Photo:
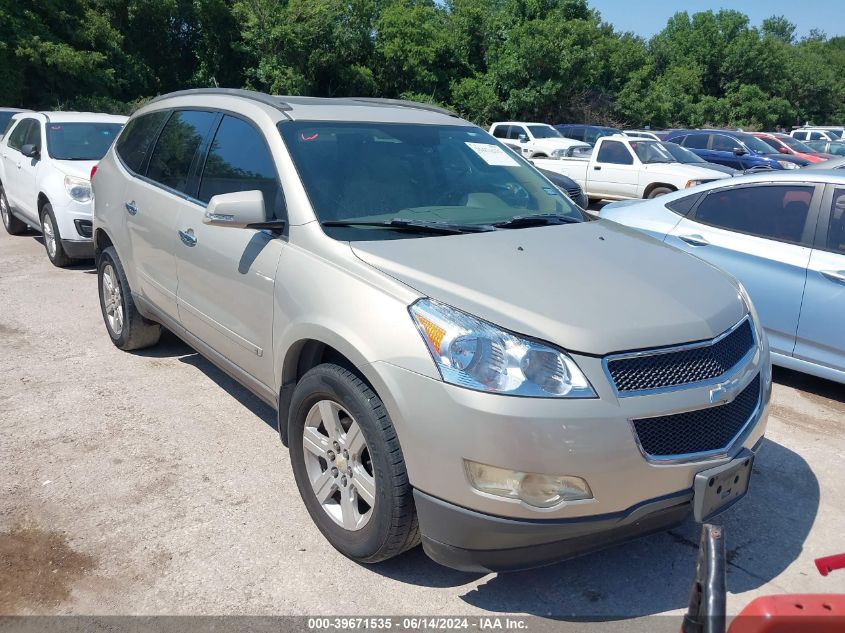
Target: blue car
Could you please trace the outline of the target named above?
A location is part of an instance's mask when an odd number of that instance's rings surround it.
[[[594,146],[599,138],[623,133],[621,129],[603,126],[580,124],[560,124],[553,126],[565,137],[575,140],[582,141]]]
[[[798,157],[781,154],[762,140],[748,133],[724,130],[675,130],[663,140],[683,146],[707,161],[740,170],[765,168],[774,169],[793,169],[808,165],[809,161]]]

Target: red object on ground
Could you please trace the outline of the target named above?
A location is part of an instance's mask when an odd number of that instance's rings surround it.
[[[773,147],[781,153],[799,157],[814,163],[820,163],[829,158],[818,153],[813,153],[797,151],[789,146],[788,141],[783,141],[784,137],[791,138],[784,134],[780,133],[769,133],[758,132],[753,134],[753,136],[760,138]]]
[[[796,594],[759,597],[752,601],[730,624],[729,633],[845,633],[845,594]]]
[[[845,569],[845,554],[840,554],[816,559],[815,562],[817,568],[822,576],[827,576],[832,571],[840,569]]]

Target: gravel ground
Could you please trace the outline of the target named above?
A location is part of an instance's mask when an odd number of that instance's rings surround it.
[[[0,578],[0,614],[415,614],[434,615],[524,613],[565,620],[609,616],[636,617],[685,609],[696,556],[698,529],[691,521],[676,530],[545,569],[505,575],[474,575],[447,570],[429,561],[419,549],[377,567],[361,567],[335,552],[312,524],[297,493],[286,451],[277,438],[273,411],[172,336],[143,353],[126,354],[111,346],[100,315],[95,274],[90,264],[62,270],[51,267],[37,235],[12,237],[2,233],[0,240]],[[814,569],[813,558],[845,551],[845,387],[784,371],[777,371],[768,438],[757,462],[749,496],[720,519],[727,532],[729,612],[737,612],[755,596],[772,593],[845,591],[845,572],[822,578]]]

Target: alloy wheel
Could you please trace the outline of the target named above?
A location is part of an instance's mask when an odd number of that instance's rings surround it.
[[[376,485],[368,446],[359,425],[339,403],[329,400],[321,400],[311,408],[306,418],[303,436],[303,452],[307,474],[314,493],[322,508],[335,523],[349,531],[360,530],[368,523],[372,515],[376,497]]]
[[[108,325],[114,335],[119,337],[123,329],[124,315],[122,299],[120,287],[112,264],[106,264],[103,269],[102,276],[101,289],[105,314]]]
[[[50,216],[45,213],[42,224],[42,233],[44,237],[46,247],[50,258],[53,259],[56,257],[57,247],[55,232]]]
[[[0,185],[0,216],[2,216],[2,220],[5,227],[8,229],[10,225],[10,212],[6,198],[4,189]]]

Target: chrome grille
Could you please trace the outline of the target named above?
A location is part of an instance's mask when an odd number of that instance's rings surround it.
[[[750,319],[746,319],[727,333],[709,342],[674,349],[656,350],[623,356],[609,357],[606,361],[607,371],[619,395],[628,395],[632,392],[648,391],[700,382],[722,376],[743,359],[754,346],[755,340]]]
[[[760,401],[761,391],[761,383],[759,373],[731,403],[670,415],[632,420],[634,431],[642,450],[647,456],[658,459],[666,459],[693,454],[720,452],[729,447],[733,441],[742,431],[757,409]]]

